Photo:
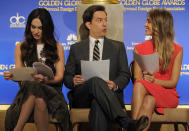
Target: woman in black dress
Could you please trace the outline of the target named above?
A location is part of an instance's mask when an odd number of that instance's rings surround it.
[[[45,8],[39,8],[32,11],[28,17],[27,23],[25,31],[25,40],[20,43],[16,45],[15,54],[15,64],[16,68],[27,67],[32,67],[33,62],[41,62],[49,66],[53,70],[54,74],[54,78],[50,79],[40,74],[33,75],[34,81],[25,81],[19,82],[20,89],[13,103],[7,111],[6,115],[5,124],[6,131],[21,131],[27,121],[34,121],[38,130],[41,131],[48,131],[49,115],[50,113],[54,119],[55,118],[62,123],[62,127],[65,131],[69,130],[70,126],[69,118],[69,114],[66,102],[62,93],[62,81],[64,73],[64,52],[61,44],[56,41],[54,37],[54,25],[50,14]],[[4,78],[7,80],[11,79],[12,75],[8,70],[4,74]]]

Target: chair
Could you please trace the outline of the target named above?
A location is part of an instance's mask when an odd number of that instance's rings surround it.
[[[152,121],[150,121],[154,123],[167,124],[174,124],[175,131],[178,131],[178,124],[182,124],[185,128],[186,131],[189,131],[189,108],[165,108],[164,111],[164,115],[160,115],[156,113],[153,113],[152,117]],[[132,61],[130,65],[130,73],[132,82],[134,83],[135,79],[134,78],[134,61]],[[131,112],[129,112],[128,113],[131,117]]]
[[[130,74],[132,83],[134,83],[135,80],[134,75],[134,62],[133,60],[130,64]]]
[[[56,131],[62,131],[61,122],[60,122],[56,119],[51,117],[53,116],[49,115],[50,119],[49,123],[54,124],[56,128]]]
[[[56,131],[62,131],[61,124],[59,121],[54,118],[53,119],[51,115],[49,115],[49,122],[50,124],[54,124],[54,125],[56,129]],[[32,120],[28,120],[27,123],[34,123],[34,121]]]
[[[72,108],[70,111],[70,120],[72,123],[73,127],[73,131],[78,131],[79,123],[85,123],[89,121],[88,118],[89,113],[90,109],[89,108],[85,109],[79,108]]]

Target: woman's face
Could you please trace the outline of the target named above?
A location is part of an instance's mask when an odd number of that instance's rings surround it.
[[[152,23],[150,17],[147,17],[147,22],[144,24],[145,28],[145,32],[146,36],[152,36]]]
[[[33,37],[35,39],[39,42],[41,42],[42,36],[42,24],[39,18],[36,18],[32,20],[30,29]]]

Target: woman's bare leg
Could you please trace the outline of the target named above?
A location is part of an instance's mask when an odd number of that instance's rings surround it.
[[[45,101],[41,98],[36,98],[35,103],[34,117],[35,123],[37,127],[38,131],[47,131],[48,129],[49,120],[48,111]]]
[[[149,120],[149,124],[148,124],[147,128],[146,128],[142,131],[147,131],[149,129],[151,121],[152,116],[155,106],[156,102],[154,97],[150,95],[146,95],[143,100],[143,103],[139,112],[139,114],[137,118],[139,119],[142,115],[144,115],[148,116]]]
[[[132,100],[131,107],[132,115],[132,119],[137,120],[137,117],[138,115],[143,102],[144,97],[148,94],[148,93],[142,84],[143,83],[138,82],[136,83],[135,84],[133,90]]]
[[[22,131],[23,128],[25,123],[28,119],[33,110],[34,106],[35,96],[31,95],[30,95],[27,100],[23,103],[20,114],[16,127],[15,126],[14,131]]]

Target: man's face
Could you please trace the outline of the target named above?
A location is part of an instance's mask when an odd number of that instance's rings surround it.
[[[105,12],[103,11],[96,11],[93,15],[92,21],[90,22],[86,22],[86,26],[88,27],[90,34],[90,36],[94,37],[96,39],[102,38],[106,35],[107,29],[107,17]]]

